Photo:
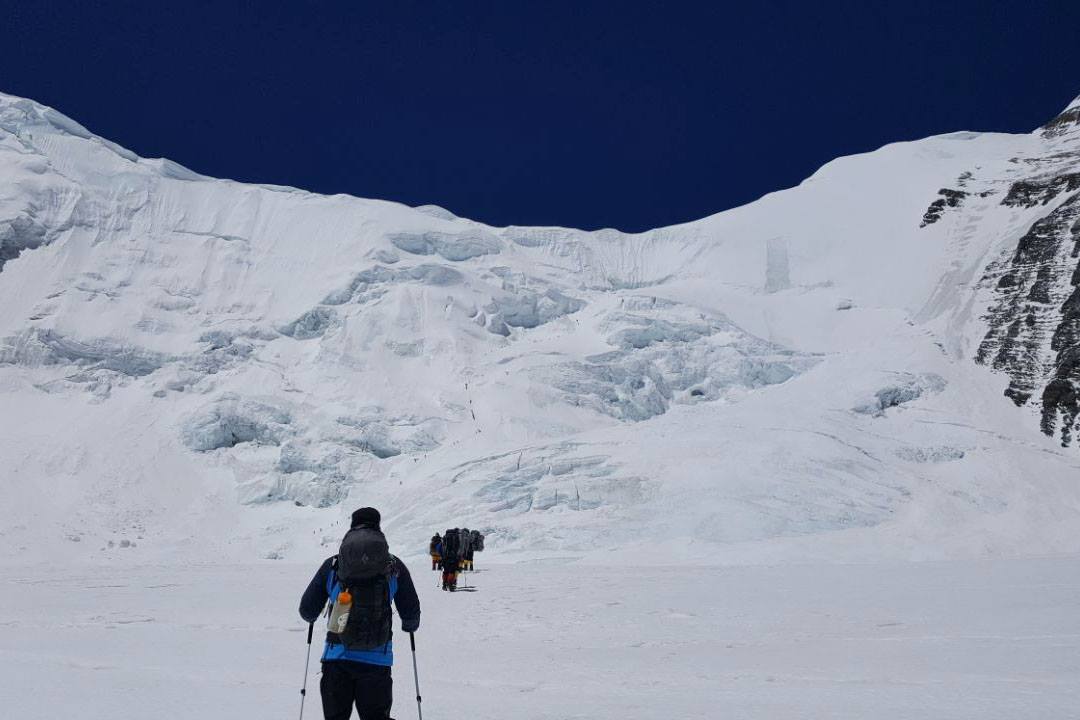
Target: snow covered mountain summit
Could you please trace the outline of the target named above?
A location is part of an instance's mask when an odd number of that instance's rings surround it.
[[[489,550],[521,557],[634,552],[648,560],[739,561],[782,558],[938,557],[1080,550],[1080,459],[1072,446],[1080,403],[1080,98],[1044,127],[1028,135],[953,133],[833,161],[798,186],[696,222],[637,234],[482,225],[442,210],[207,178],[166,160],[144,160],[31,100],[0,95],[0,455],[4,471],[0,532],[10,553],[140,553],[147,545],[178,553],[313,555],[339,538],[342,521],[356,504],[378,504],[394,542],[420,552],[430,532],[453,524],[487,530]]]

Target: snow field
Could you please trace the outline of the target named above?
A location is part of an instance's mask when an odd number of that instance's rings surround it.
[[[614,567],[551,561],[499,565],[478,554],[478,571],[465,578],[474,592],[442,593],[425,557],[409,560],[424,610],[417,645],[425,717],[529,720],[701,718],[835,719],[1038,720],[1073,717],[1080,698],[1080,556],[967,562],[798,565],[782,567]],[[265,561],[247,564],[46,566],[6,565],[0,568],[0,674],[5,718],[16,720],[69,716],[89,720],[115,720],[161,715],[180,720],[293,717],[298,709],[306,627],[296,614],[297,600],[317,566]],[[407,637],[396,633],[395,718],[416,717]],[[317,645],[305,715],[319,718]]]

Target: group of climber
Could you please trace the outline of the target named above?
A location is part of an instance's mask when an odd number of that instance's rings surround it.
[[[471,530],[467,528],[446,529],[442,537],[437,533],[432,537],[429,546],[429,551],[432,561],[432,571],[442,570],[442,590],[454,592],[457,588],[458,575],[462,571],[472,571],[474,567],[474,553],[484,551],[484,535],[477,530]]]

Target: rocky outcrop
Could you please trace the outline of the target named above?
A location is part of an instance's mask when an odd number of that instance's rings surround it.
[[[1044,178],[1018,181],[1012,185],[1002,204],[1009,206],[1029,208],[1048,204],[1062,193],[1075,191],[1080,188],[1080,172],[1075,172],[1055,175]]]
[[[1062,136],[1076,129],[1080,129],[1080,98],[1077,98],[1068,108],[1045,125],[1040,129],[1042,136],[1049,139]]]
[[[923,217],[920,227],[925,227],[938,221],[944,213],[946,208],[956,208],[960,206],[963,200],[969,193],[959,190],[943,188],[937,192],[941,197],[930,204]]]
[[[996,300],[988,315],[990,327],[978,350],[976,360],[1008,374],[1011,379],[1004,393],[1018,406],[1026,405],[1036,394],[1040,394],[1042,431],[1049,435],[1059,432],[1063,446],[1070,444],[1080,409],[1080,289],[1080,193],[1076,193],[1033,224],[1020,240],[1015,252],[996,281]],[[1022,197],[1035,184],[1026,181],[1015,183],[1006,200]],[[1068,187],[1067,181],[1041,183],[1040,187]],[[989,275],[984,281],[994,282]]]

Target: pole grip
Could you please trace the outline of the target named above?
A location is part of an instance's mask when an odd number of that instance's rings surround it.
[[[309,622],[309,626],[307,636],[307,644],[311,646],[313,634],[313,628],[314,624]]]
[[[415,636],[413,632],[409,632],[410,638],[411,648],[414,653],[415,653],[416,648],[415,641]]]

